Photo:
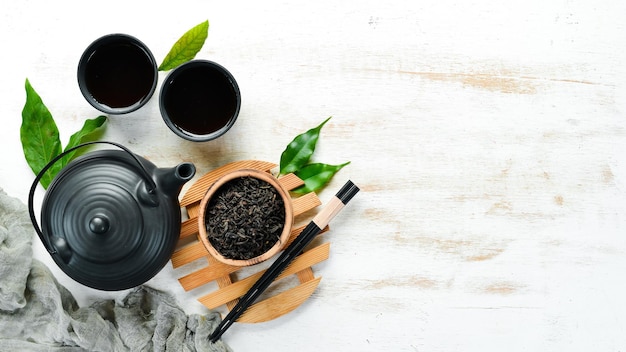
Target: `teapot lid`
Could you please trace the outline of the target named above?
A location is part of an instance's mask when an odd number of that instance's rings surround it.
[[[172,231],[177,233],[180,225],[180,207],[172,212],[172,207],[158,199],[163,196],[151,190],[152,179],[146,180],[146,169],[156,168],[152,163],[138,156],[115,150],[99,150],[84,155],[71,162],[58,173],[48,188],[42,203],[41,220],[43,236],[48,238],[57,254],[52,256],[62,270],[75,280],[89,287],[104,290],[122,290],[142,284],[158,273],[170,258],[177,235],[173,243],[170,235]]]

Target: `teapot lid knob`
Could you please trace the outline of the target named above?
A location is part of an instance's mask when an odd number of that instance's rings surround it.
[[[103,214],[96,214],[89,222],[89,229],[94,233],[99,235],[104,234],[109,230],[110,226],[109,220],[107,216]]]

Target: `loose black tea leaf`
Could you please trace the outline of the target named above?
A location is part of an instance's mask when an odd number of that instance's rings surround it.
[[[207,206],[205,217],[205,221],[208,239],[213,247],[226,258],[237,260],[246,260],[259,256],[273,247],[280,238],[285,222],[285,206],[282,198],[274,187],[267,182],[253,177],[241,177],[225,183],[215,194]]]

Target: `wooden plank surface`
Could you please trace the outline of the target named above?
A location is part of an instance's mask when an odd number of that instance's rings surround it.
[[[82,97],[76,84],[76,65],[84,47],[103,34],[125,31],[146,42],[160,63],[175,41],[188,29],[206,19],[210,21],[209,37],[196,58],[211,59],[225,66],[236,77],[242,92],[242,108],[235,126],[219,140],[203,143],[185,142],[169,131],[159,115],[158,90],[147,105],[132,114],[110,117],[104,138],[119,142],[158,165],[169,168],[182,161],[193,161],[200,175],[230,162],[254,159],[279,164],[282,151],[295,136],[333,116],[322,131],[312,161],[334,164],[350,161],[318,196],[324,204],[348,178],[363,190],[331,224],[332,231],[315,240],[333,242],[330,258],[314,267],[315,275],[324,278],[301,307],[282,318],[260,324],[235,324],[223,338],[234,350],[322,351],[621,351],[625,345],[626,288],[621,279],[626,267],[626,157],[626,32],[623,25],[626,5],[623,1],[409,1],[297,2],[275,1],[212,2],[191,0],[168,6],[149,6],[141,2],[110,0],[95,13],[87,6],[59,6],[59,2],[6,2],[0,24],[4,84],[0,86],[3,148],[0,188],[25,202],[33,175],[24,160],[18,133],[25,99],[24,82],[27,77],[55,118],[64,144],[86,119],[100,115]],[[189,313],[206,313],[194,290],[187,292],[178,284],[179,271],[189,274],[198,268],[173,269],[169,263],[148,285],[173,292]],[[124,293],[94,291],[76,283],[61,273],[35,237],[33,251],[84,306],[100,296],[115,299]],[[39,189],[36,206],[40,206],[44,191]]]

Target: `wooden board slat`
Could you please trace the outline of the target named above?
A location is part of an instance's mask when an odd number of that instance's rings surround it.
[[[240,269],[239,267],[231,266],[216,261],[211,263],[211,265],[184,276],[179,279],[179,282],[186,291],[196,288],[236,271]]]
[[[294,217],[301,215],[308,211],[313,209],[321,205],[321,202],[315,193],[311,192],[297,198],[294,198],[292,201]]]
[[[230,172],[240,169],[254,169],[268,172],[277,166],[276,164],[269,162],[254,160],[246,160],[240,161],[232,162],[216,169],[206,174],[196,181],[186,192],[180,202],[181,207],[185,207],[196,202],[200,201],[210,186],[221,177]]]
[[[278,182],[287,190],[290,191],[294,189],[303,185],[304,185],[304,181],[302,180],[294,174],[290,173],[291,174],[284,175],[278,178]]]
[[[216,308],[240,297],[244,295],[262,275],[266,271],[263,270],[238,281],[220,290],[212,292],[198,299],[198,301],[210,309]],[[283,273],[277,277],[274,281],[278,281],[286,277],[308,269],[312,266],[328,259],[330,250],[330,244],[326,243],[305,252],[299,256],[287,267]],[[305,281],[310,281],[310,279]]]
[[[256,303],[248,308],[239,318],[236,322],[245,323],[257,323],[272,320],[290,312],[299,306],[311,296],[321,281],[321,276],[311,281],[303,283],[295,287],[280,293],[264,300]]]
[[[188,238],[186,237],[197,235],[199,230],[198,225],[197,216],[195,216],[185,221],[181,224],[181,227],[180,238]]]
[[[208,255],[208,252],[202,243],[198,241],[195,242],[176,251],[174,253],[171,258],[173,268],[177,268],[192,262]]]

